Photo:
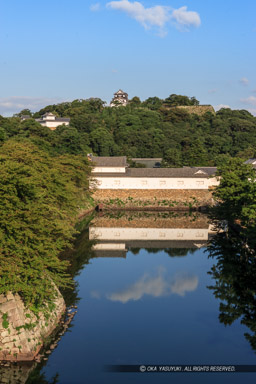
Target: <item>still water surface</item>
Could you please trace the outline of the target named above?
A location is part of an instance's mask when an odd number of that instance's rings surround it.
[[[178,364],[197,365],[220,364],[256,364],[255,352],[243,334],[249,330],[237,320],[230,326],[224,326],[219,320],[219,301],[208,287],[216,283],[208,273],[217,260],[208,257],[206,246],[208,240],[213,236],[207,217],[201,216],[194,218],[182,216],[176,218],[171,215],[149,215],[138,217],[126,214],[125,217],[117,218],[106,216],[96,217],[80,241],[77,252],[80,256],[91,248],[89,263],[82,267],[75,278],[78,284],[78,311],[68,330],[41,370],[47,383],[53,382],[52,378],[58,374],[57,382],[63,384],[138,383],[240,383],[245,380],[249,383],[256,383],[256,373],[166,373],[162,374],[134,373],[114,373],[104,372],[104,366],[108,364],[156,364],[167,365]],[[91,243],[88,238],[98,239]]]

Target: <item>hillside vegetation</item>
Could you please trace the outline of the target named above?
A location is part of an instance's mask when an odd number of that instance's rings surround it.
[[[256,140],[256,118],[245,110],[222,109],[215,114],[209,111],[203,114],[191,113],[190,109],[203,110],[196,99],[178,95],[170,95],[165,101],[155,97],[150,97],[142,103],[138,97],[134,97],[126,107],[105,107],[103,101],[99,99],[76,100],[55,105],[49,105],[33,115],[35,119],[47,112],[52,112],[58,116],[71,118],[70,127],[60,126],[54,131],[42,127],[33,120],[21,121],[18,117],[0,118],[0,140],[4,141],[11,137],[15,136],[16,140],[22,140],[29,137],[35,144],[51,153],[84,154],[90,152],[100,156],[116,156],[125,155],[129,157],[163,157],[167,166],[181,166],[186,165],[197,166],[216,165],[228,156],[246,159],[255,156]],[[190,106],[189,111],[178,106]],[[30,111],[22,111],[21,113],[30,113]]]

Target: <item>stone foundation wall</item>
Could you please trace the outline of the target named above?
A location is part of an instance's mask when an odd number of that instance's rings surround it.
[[[51,334],[57,326],[60,319],[65,310],[65,304],[63,298],[58,291],[58,296],[53,303],[54,304],[54,308],[50,314],[45,317],[44,313],[39,313],[38,317],[31,311],[25,308],[24,304],[19,295],[10,293],[6,295],[0,295],[0,360],[15,361],[28,361],[33,360],[36,355],[42,347],[45,338]]]
[[[176,108],[185,110],[187,112],[190,114],[204,115],[207,112],[209,112],[215,115],[215,111],[213,107],[210,105],[200,105],[198,106],[177,106]]]
[[[191,205],[196,208],[203,206],[213,205],[212,191],[206,190],[136,190],[106,190],[96,190],[93,195],[96,204],[102,204],[108,207],[120,207],[125,208],[139,207],[143,208],[150,207],[175,207],[179,208]]]
[[[192,228],[209,229],[209,221],[208,216],[201,214],[198,212],[190,217],[186,214],[178,214],[174,213],[174,217],[160,217],[163,213],[161,212],[157,214],[153,212],[145,214],[141,217],[139,212],[126,212],[120,217],[116,218],[109,215],[108,214],[98,215],[91,221],[90,225],[91,227],[114,228],[181,228]]]

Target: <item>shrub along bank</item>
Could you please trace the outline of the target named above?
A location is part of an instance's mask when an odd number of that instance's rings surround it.
[[[72,283],[67,271],[68,261],[61,261],[58,256],[61,251],[71,244],[75,231],[74,227],[79,210],[89,204],[90,198],[88,190],[88,177],[90,173],[90,169],[84,156],[67,154],[55,155],[50,154],[47,150],[40,148],[27,138],[22,141],[12,138],[5,142],[0,149],[0,269],[0,294],[5,294],[9,291],[19,294],[27,307],[31,309],[36,313],[51,301],[57,293],[53,286],[62,287]]]

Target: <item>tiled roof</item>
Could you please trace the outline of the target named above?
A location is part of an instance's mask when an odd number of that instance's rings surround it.
[[[217,169],[217,167],[194,167],[192,168],[198,170],[196,171],[201,171],[205,172],[210,176],[216,173]]]
[[[204,169],[203,168],[204,172],[198,172],[201,168],[193,168],[188,167],[184,168],[127,168],[125,173],[94,173],[95,177],[136,177],[141,178],[145,177],[164,178],[207,178],[214,173],[212,169],[209,172]]]
[[[56,118],[55,121],[60,122],[70,122],[70,118]],[[52,121],[51,119],[50,121]]]
[[[128,95],[128,94],[120,89],[115,93],[115,95],[118,94],[123,94]]]
[[[34,119],[38,122],[70,122],[70,118],[55,118],[54,120],[48,119],[43,119],[39,118],[41,119]]]
[[[41,116],[56,116],[54,114],[50,112],[46,112],[46,113]]]
[[[256,159],[254,158],[252,158],[244,162],[244,164],[254,164],[255,163],[256,165]]]
[[[102,157],[92,156],[91,159],[95,166],[100,167],[124,167],[127,165],[125,156],[119,157]]]

